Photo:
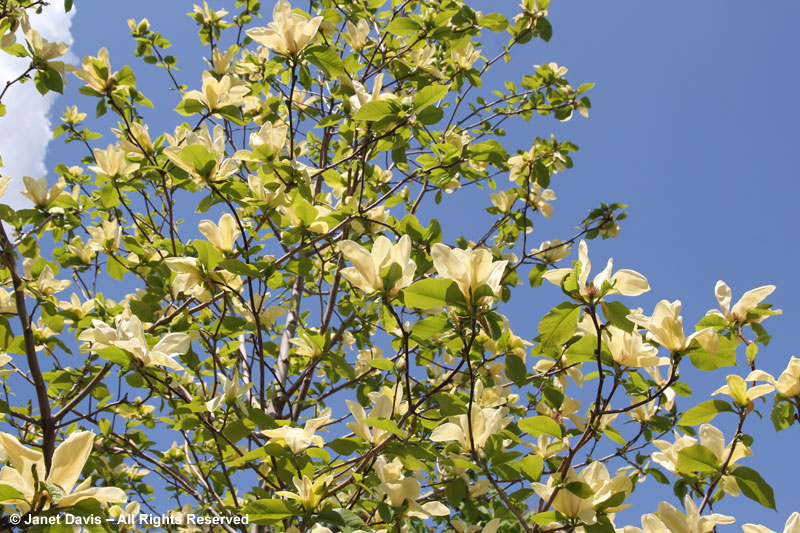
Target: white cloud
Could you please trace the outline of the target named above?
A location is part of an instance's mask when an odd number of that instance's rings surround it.
[[[22,84],[14,84],[3,97],[3,102],[7,107],[6,115],[0,118],[0,154],[3,162],[2,175],[12,177],[12,182],[2,201],[17,209],[30,206],[30,202],[21,195],[23,176],[41,177],[47,175],[45,160],[47,146],[52,137],[52,128],[49,114],[58,94],[50,93],[43,97],[36,89],[32,80]],[[32,14],[30,18],[31,27],[37,30],[44,39],[72,44],[71,24],[76,8],[67,13],[57,5],[51,5],[44,8],[41,14]],[[14,79],[24,72],[29,64],[29,58],[19,58],[0,52],[0,87],[5,87],[6,82]],[[63,59],[67,62],[73,62],[75,57],[68,53]],[[16,40],[24,45],[24,37],[18,32]]]

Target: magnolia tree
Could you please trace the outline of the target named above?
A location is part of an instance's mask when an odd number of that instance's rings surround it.
[[[735,519],[712,510],[719,500],[740,497],[775,508],[773,490],[754,468],[747,422],[756,412],[770,413],[777,431],[800,418],[800,359],[793,359],[780,377],[758,370],[757,350],[770,340],[761,322],[775,312],[765,301],[775,287],[754,288],[734,302],[731,289],[721,280],[714,289],[720,307],[684,328],[680,301],[661,300],[652,310],[638,308],[635,297],[651,289],[644,274],[607,265],[593,274],[587,240],[617,236],[625,205],[604,204],[591,211],[573,235],[532,237],[538,218],[552,216],[552,176],[572,166],[573,144],[551,136],[530,138],[518,153],[503,144],[503,123],[552,117],[563,121],[589,112],[588,84],[572,87],[562,66],[542,63],[503,85],[490,77],[497,63],[513,61],[519,47],[551,36],[546,0],[525,0],[514,18],[483,13],[458,0],[310,0],[305,11],[279,0],[270,13],[253,0],[237,0],[221,10],[203,3],[191,12],[208,65],[201,78],[180,83],[169,41],[145,20],[128,22],[138,57],[164,69],[165,95],[154,100],[175,111],[170,132],[154,131],[143,119],[153,102],[139,90],[132,67],[120,65],[105,47],[73,67],[58,60],[68,47],[43,39],[27,18],[44,1],[4,1],[0,22],[3,52],[30,59],[29,67],[5,87],[31,79],[40,92],[60,91],[68,76],[83,96],[67,108],[54,135],[75,147],[75,155],[47,177],[3,177],[0,189],[22,179],[29,206],[1,205],[0,336],[3,386],[0,483],[1,527],[35,531],[273,531],[614,532],[706,532]],[[455,209],[467,187],[495,190],[481,200],[491,223],[446,244],[435,210]],[[502,314],[508,301],[534,290],[563,291],[563,303],[512,321]],[[722,385],[710,398],[694,397],[680,371],[692,365]],[[117,127],[101,135],[87,128],[87,111],[113,117]],[[648,507],[618,515],[635,489],[654,495]],[[782,510],[787,532],[800,532],[800,515]],[[744,524],[745,533],[771,531],[760,525]],[[482,40],[500,43],[492,54]]]

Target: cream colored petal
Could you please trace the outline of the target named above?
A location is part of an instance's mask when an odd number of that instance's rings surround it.
[[[800,533],[800,512],[793,512],[788,519],[785,525],[784,533]]]
[[[755,399],[770,393],[775,390],[774,386],[770,384],[760,384],[762,385],[757,385],[751,388],[747,391],[747,397],[751,400]]]
[[[638,296],[650,290],[649,282],[646,277],[636,271],[625,269],[621,269],[612,276],[611,282],[614,286],[615,291],[624,296]]]
[[[127,502],[127,496],[123,490],[115,487],[95,487],[71,494],[65,497],[59,502],[58,507],[69,507],[74,505],[80,501],[87,499],[94,499],[100,502],[121,504]]]
[[[727,284],[724,281],[720,280],[716,283],[715,290],[715,296],[724,315],[728,317],[730,313],[731,295],[731,290]]]
[[[56,484],[69,493],[75,485],[90,454],[94,440],[95,435],[87,431],[79,431],[73,433],[57,447],[53,455],[51,470],[47,478],[47,482]]]
[[[191,339],[188,334],[172,332],[166,335],[151,349],[155,352],[161,352],[170,356],[175,355],[183,355],[189,350]]]
[[[6,433],[0,433],[0,446],[5,449],[12,466],[21,474],[27,485],[33,487],[33,480],[32,469],[36,468],[39,479],[44,479],[46,474],[45,470],[44,457],[40,452],[27,448],[18,441],[16,437]]]
[[[737,320],[742,321],[746,318],[747,311],[753,309],[777,288],[773,285],[767,285],[746,292],[734,306],[731,312]]]
[[[464,433],[462,429],[459,425],[452,423],[446,423],[437,427],[431,434],[430,439],[434,442],[459,441],[464,440]]]

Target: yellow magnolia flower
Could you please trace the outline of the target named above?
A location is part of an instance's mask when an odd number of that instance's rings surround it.
[[[450,510],[440,502],[432,501],[421,505],[416,501],[420,495],[421,486],[416,478],[404,476],[402,472],[402,464],[396,457],[391,463],[387,462],[384,456],[379,456],[374,465],[376,474],[381,482],[377,488],[378,492],[386,497],[392,507],[399,507],[407,502],[407,509],[404,516],[426,519],[432,516],[450,516]]]
[[[72,282],[68,280],[61,280],[55,279],[55,276],[50,265],[45,265],[37,277],[33,275],[33,260],[29,258],[23,259],[23,268],[26,278],[31,280],[28,285],[36,289],[36,291],[40,296],[48,297],[64,290],[70,286]]]
[[[471,43],[468,43],[467,45],[456,50],[451,50],[451,56],[458,66],[459,70],[469,70],[475,62],[480,56],[480,51],[475,49]]]
[[[206,0],[204,0],[202,8],[198,4],[193,5],[193,13],[199,15],[204,24],[217,25],[226,22],[221,18],[228,14],[227,10],[221,9],[216,11],[210,8]]]
[[[552,501],[553,508],[565,516],[571,518],[576,517],[585,523],[592,524],[596,522],[596,514],[593,508],[604,502],[617,493],[624,493],[625,497],[629,496],[633,487],[630,479],[626,476],[621,474],[611,478],[604,464],[595,460],[578,474],[571,466],[565,475],[553,474],[548,480],[547,484],[533,483],[532,487],[538,496],[545,501],[549,501],[556,489],[556,482],[560,481],[561,486]],[[571,492],[564,486],[577,482],[585,484],[591,488],[593,494],[585,498]],[[616,506],[606,511],[612,512],[630,506]]]
[[[800,533],[800,512],[794,512],[786,521],[783,533]],[[774,531],[761,525],[751,524],[744,524],[742,527],[744,533],[775,533]]]
[[[228,379],[222,372],[217,374],[222,386],[222,392],[218,395],[206,403],[206,408],[210,413],[218,409],[227,401],[232,402],[239,402],[251,387],[255,385],[251,382],[240,387],[239,380],[238,367],[234,372],[232,379]]]
[[[354,285],[367,293],[372,293],[376,291],[385,291],[390,297],[395,295],[402,289],[410,285],[413,281],[416,265],[410,258],[411,241],[408,235],[403,235],[394,246],[386,236],[378,236],[370,251],[353,241],[345,240],[338,243],[338,249],[354,266],[341,269],[341,274]],[[400,267],[400,276],[392,282],[392,287],[384,287],[384,281],[381,277],[394,263]]]
[[[93,227],[87,228],[87,232],[93,237],[87,243],[87,247],[96,252],[103,251],[110,253],[116,252],[119,248],[121,237],[121,228],[119,228],[118,221],[116,220],[104,220],[101,227]]]
[[[377,428],[374,429],[374,435],[370,430],[370,426],[363,421],[367,417],[364,408],[358,403],[346,399],[346,403],[355,420],[347,423],[347,427],[358,436],[368,442],[376,446],[389,437],[390,432]],[[391,398],[384,395],[379,395],[370,413],[370,418],[392,419],[393,411],[393,406]]]
[[[348,31],[343,36],[345,40],[355,51],[359,51],[365,46],[370,29],[367,19],[360,19],[357,24],[355,24],[348,20],[346,26]]]
[[[490,197],[493,205],[503,213],[507,213],[510,212],[513,205],[517,198],[517,193],[513,191],[502,191],[497,193],[490,193]]]
[[[68,44],[61,42],[50,42],[42,38],[38,31],[30,27],[28,16],[21,17],[21,24],[25,37],[34,57],[46,63],[51,68],[59,72],[64,79],[66,71],[75,70],[72,66],[60,61],[51,61],[54,59],[63,56],[66,52],[68,48]]]
[[[47,509],[51,507],[66,508],[86,499],[94,499],[100,502],[123,503],[127,500],[124,490],[112,487],[105,488],[91,487],[91,477],[85,480],[76,487],[75,485],[91,452],[95,434],[85,431],[76,431],[57,447],[53,455],[50,469],[46,472],[44,457],[40,452],[25,447],[12,435],[0,432],[0,447],[5,449],[11,464],[0,469],[0,485],[17,492],[20,496],[8,495],[0,504],[16,506],[19,511],[24,513],[33,508]],[[64,491],[64,496],[59,501],[53,501],[47,490],[40,482],[50,485],[56,485]]]
[[[256,42],[268,48],[277,54],[294,58],[314,38],[319,27],[323,20],[320,16],[308,19],[302,15],[293,13],[289,2],[285,0],[278,0],[273,10],[273,20],[266,28],[260,27],[247,30],[247,35]]]
[[[248,177],[248,186],[252,194],[254,199],[258,200],[265,203],[267,207],[274,208],[280,206],[286,206],[290,204],[290,200],[286,194],[284,185],[280,183],[276,187],[267,188],[258,176],[251,174]]]
[[[532,249],[530,254],[534,254],[543,259],[549,263],[554,263],[570,255],[570,250],[568,245],[559,239],[554,239],[551,241],[543,241],[537,249]]]
[[[66,311],[70,312],[76,316],[78,320],[79,320],[87,316],[95,307],[95,300],[93,299],[82,302],[76,293],[72,293],[69,302],[65,301],[59,301],[58,303],[60,307]]]
[[[691,334],[687,337],[684,332],[680,311],[682,306],[679,300],[672,301],[661,300],[656,306],[652,316],[648,316],[638,313],[629,314],[627,318],[635,324],[647,330],[647,338],[674,352],[678,352],[688,349],[692,340],[697,339],[698,343],[706,350],[712,353],[716,353],[719,340],[713,328],[706,328]]]
[[[66,186],[66,182],[61,177],[53,187],[48,189],[47,178],[43,177],[37,180],[25,175],[23,181],[26,189],[20,193],[33,202],[38,207],[45,208],[55,201],[58,196],[63,192]]]
[[[437,442],[458,441],[463,450],[479,449],[483,447],[489,438],[509,424],[512,418],[503,416],[507,413],[507,408],[481,408],[479,404],[473,403],[472,410],[472,431],[470,432],[468,421],[468,415],[464,414],[449,418],[454,421],[442,424],[433,431],[430,437],[430,441]],[[471,440],[475,446],[469,445]]]
[[[218,47],[213,48],[211,63],[213,73],[221,76],[230,73],[233,69],[233,65],[236,54],[238,51],[238,46],[232,44],[223,54]]]
[[[124,131],[113,129],[112,130],[119,139],[119,146],[124,152],[148,156],[154,154],[155,150],[150,136],[148,126],[137,122],[131,122],[129,126],[129,131]]]
[[[109,144],[105,150],[95,149],[93,153],[98,164],[87,167],[95,172],[110,177],[121,176],[125,176],[138,169],[139,165],[136,163],[131,163],[125,160],[126,152],[113,145]]]
[[[200,270],[198,258],[180,257],[172,257],[166,259],[166,263],[169,269],[178,274],[173,282],[173,295],[177,297],[181,293],[201,299],[205,292],[205,288],[198,286],[203,279],[203,275]]]
[[[350,99],[351,106],[354,113],[360,109],[365,104],[369,102],[388,100],[397,98],[394,94],[389,92],[382,93],[384,73],[376,74],[373,84],[373,88],[372,93],[368,91],[365,85],[358,81],[354,81],[350,82],[349,79],[345,79],[345,83],[351,83],[355,93]]]
[[[262,431],[263,434],[270,438],[270,442],[274,442],[289,449],[295,454],[299,454],[309,447],[313,445],[321,447],[324,446],[324,441],[321,436],[315,434],[316,431],[328,423],[331,417],[331,409],[327,408],[322,411],[318,417],[308,420],[302,429],[286,425],[276,429]]]
[[[236,245],[236,241],[241,234],[241,232],[235,219],[230,213],[225,213],[220,217],[218,225],[209,220],[202,220],[198,226],[199,231],[218,249],[223,252],[229,252],[233,251]]]
[[[250,134],[250,146],[253,151],[241,150],[237,151],[233,157],[235,159],[249,161],[273,161],[280,155],[286,142],[286,138],[288,130],[288,125],[282,123],[278,125],[269,122],[265,122],[258,131]]]
[[[750,406],[752,401],[775,390],[775,387],[771,384],[764,384],[758,385],[748,388],[746,380],[737,375],[727,375],[727,385],[721,387],[712,393],[712,396],[719,394],[726,394],[732,397],[735,403],[741,407],[746,407]],[[751,376],[747,378],[750,380]]]
[[[203,73],[203,80],[202,91],[193,90],[186,92],[183,96],[183,100],[195,100],[204,104],[208,109],[212,113],[228,106],[240,106],[244,103],[243,98],[249,93],[249,89],[243,84],[239,84],[235,79],[227,75],[223,76],[218,81],[211,73],[207,71]]]
[[[97,57],[87,56],[82,59],[82,69],[76,69],[72,71],[74,75],[85,82],[90,88],[99,93],[116,92],[134,84],[132,75],[121,82],[116,79],[118,72],[111,72],[111,68],[108,51],[104,46],[99,51]]]
[[[150,348],[146,338],[143,325],[138,317],[133,314],[130,318],[118,317],[116,321],[116,329],[97,319],[92,321],[92,327],[84,331],[78,336],[78,340],[88,342],[88,349],[95,350],[113,346],[129,352],[145,366],[161,366],[178,371],[182,371],[183,367],[173,359],[177,356],[184,355],[189,349],[191,340],[188,334],[173,332],[166,335]]]
[[[14,359],[6,353],[0,353],[0,377],[4,377],[11,374],[16,371],[13,369],[3,369],[2,367]],[[0,456],[4,455],[4,452],[0,452]]]
[[[297,491],[296,493],[288,491],[277,491],[276,495],[293,499],[302,504],[305,509],[312,511],[316,509],[321,503],[326,487],[332,481],[332,476],[322,476],[313,481],[304,474],[302,479],[294,476],[293,483]]]
[[[651,441],[658,451],[651,454],[652,460],[677,476],[678,451],[699,443],[696,438],[686,436],[682,436],[675,430],[674,435],[675,439],[673,443],[659,439]],[[699,430],[700,444],[711,450],[722,464],[728,456],[732,443],[726,445],[723,433],[711,424],[702,424]],[[739,441],[736,445],[730,464],[733,464],[744,457],[751,456],[753,451]],[[735,481],[727,483],[731,490],[735,485]]]
[[[198,132],[188,131],[178,128],[175,136],[166,136],[171,145],[164,149],[164,153],[171,162],[188,173],[198,185],[204,185],[208,182],[221,182],[238,170],[238,164],[232,159],[225,159],[225,147],[226,139],[222,126],[216,125],[213,130],[213,136],[209,133],[207,125],[203,123]],[[184,159],[183,154],[185,149],[194,145],[200,145],[212,158],[213,164],[210,169],[205,168],[207,164],[201,169],[197,168],[190,154]]]
[[[708,533],[714,530],[714,527],[719,524],[730,524],[735,522],[735,518],[728,516],[714,513],[704,516],[700,516],[697,507],[688,494],[685,499],[685,515],[673,506],[666,502],[661,502],[658,507],[658,519],[666,526],[667,531],[679,533]]]
[[[504,271],[508,261],[493,261],[492,253],[485,249],[453,249],[440,243],[435,243],[432,248],[431,254],[435,268],[440,276],[451,279],[455,281],[465,298],[472,305],[489,305],[492,299],[491,295],[482,297],[477,302],[473,299],[481,286],[488,285],[495,297],[499,295],[500,285]]]
[[[715,295],[721,308],[721,312],[714,310],[709,313],[724,317],[729,322],[736,322],[743,325],[745,322],[758,323],[768,317],[766,316],[761,316],[748,321],[747,314],[751,311],[777,288],[773,285],[762,286],[746,292],[731,309],[732,294],[730,288],[721,280],[717,282],[715,289]]]
[[[657,347],[644,343],[640,334],[636,333],[632,334],[613,326],[610,326],[603,330],[603,340],[607,345],[614,361],[621,366],[635,367],[639,368],[643,367],[669,364],[668,358],[659,358]]]
[[[800,358],[792,357],[786,368],[781,374],[775,384],[777,391],[784,396],[789,397],[800,396]]]
[[[582,240],[579,245],[579,264],[578,287],[580,295],[587,301],[591,301],[608,294],[619,294],[625,296],[637,296],[650,290],[648,280],[641,274],[635,271],[626,269],[619,270],[612,277],[613,259],[609,259],[604,269],[590,282],[589,275],[591,268],[591,263],[588,256],[588,245]],[[549,271],[544,274],[545,279],[556,285],[561,285],[563,281],[574,269],[563,268]],[[603,283],[607,283],[611,286],[603,291]]]

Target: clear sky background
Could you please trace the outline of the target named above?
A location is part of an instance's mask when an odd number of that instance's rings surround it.
[[[796,264],[800,258],[796,228],[799,168],[795,154],[800,136],[800,112],[794,92],[800,84],[800,32],[796,32],[800,3],[793,0],[683,2],[555,0],[549,13],[555,32],[550,44],[538,41],[524,48],[513,68],[498,68],[494,82],[519,78],[521,68],[552,61],[568,67],[571,83],[594,82],[591,116],[562,124],[543,117],[521,127],[508,127],[508,149],[529,149],[534,136],[556,135],[580,145],[573,170],[555,177],[551,186],[557,195],[553,220],[537,224],[532,241],[568,236],[589,209],[603,202],[624,202],[631,206],[619,239],[590,242],[590,255],[597,266],[614,256],[616,268],[632,268],[648,276],[652,292],[625,303],[650,311],[659,299],[682,299],[688,328],[717,303],[712,292],[718,278],[730,284],[736,300],[744,291],[770,283],[779,287],[770,300],[785,313],[765,323],[774,341],[758,354],[758,367],[779,375],[791,355],[800,355],[796,342],[800,289]],[[74,16],[46,14],[37,26],[47,37],[73,41],[72,57],[94,56],[101,45],[109,48],[114,71],[130,63],[136,72],[140,89],[159,106],[175,107],[179,94],[166,91],[166,73],[135,59],[125,19],[149,17],[155,29],[174,42],[173,54],[179,56],[179,81],[199,89],[201,58],[187,55],[199,45],[192,21],[184,14],[192,10],[192,0],[141,1],[77,0]],[[0,120],[0,144],[8,176],[40,175],[60,162],[78,162],[58,141],[45,148],[41,133],[51,127],[68,102],[91,114],[95,100],[75,94],[80,82],[71,76],[67,98],[40,100],[31,84],[8,97],[10,102],[26,101],[22,114]],[[796,452],[800,442],[800,427],[795,426],[775,436],[764,406],[765,420],[750,416],[744,430],[755,436],[754,459],[742,463],[757,468],[776,490],[779,513],[766,510],[742,496],[719,503],[715,511],[737,515],[737,525],[720,528],[724,531],[738,531],[743,522],[758,522],[780,531],[790,512],[800,509],[796,481],[800,476]],[[560,299],[560,292],[550,285],[504,307],[516,330],[535,331],[536,323],[524,324],[530,315],[538,318]],[[469,225],[489,202],[472,192],[476,210],[440,210],[436,213],[451,240],[460,235],[446,225],[448,221],[471,238]],[[618,524],[637,524],[639,514],[656,510],[654,493],[641,491],[633,496],[634,509],[619,515]],[[724,371],[706,375],[688,368],[684,374],[699,396],[724,384]],[[145,115],[152,132],[172,131],[179,119],[159,111]],[[517,2],[476,2],[485,13],[495,10],[513,13]],[[0,83],[16,70],[9,61],[0,62]],[[107,126],[91,128],[106,134],[99,147],[113,141]],[[664,499],[672,495],[669,487],[657,485]],[[214,0],[210,5],[216,9],[234,3]],[[263,10],[268,19],[272,2],[265,0]],[[729,437],[732,426],[719,424]]]

